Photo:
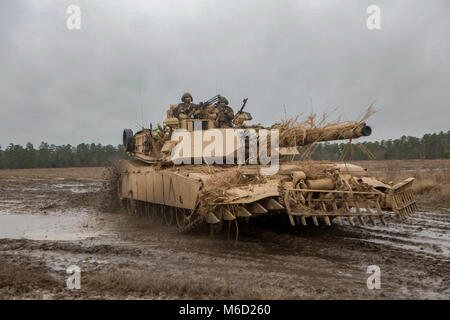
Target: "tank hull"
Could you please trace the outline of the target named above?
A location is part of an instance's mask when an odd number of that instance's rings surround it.
[[[333,222],[342,223],[342,219],[346,219],[353,226],[356,220],[362,224],[379,222],[385,223],[383,210],[395,211],[400,218],[404,218],[416,210],[415,198],[410,191],[413,180],[409,179],[395,186],[387,184],[370,176],[366,170],[355,165],[320,162],[288,162],[281,165],[278,174],[268,177],[259,175],[259,167],[253,166],[221,166],[187,165],[176,167],[162,168],[135,160],[121,162],[120,166],[119,197],[127,208],[130,214],[145,215],[157,215],[161,221],[168,224],[175,223],[182,231],[190,228],[194,224],[208,223],[212,225],[228,221],[237,221],[272,215],[286,215],[293,226],[300,225],[304,226],[311,222],[315,225],[322,223],[329,225]]]

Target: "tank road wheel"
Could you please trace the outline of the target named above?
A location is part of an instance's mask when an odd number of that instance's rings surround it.
[[[127,199],[126,204],[127,212],[130,216],[134,216],[137,215],[137,205],[135,200],[131,199]]]
[[[164,205],[164,209],[163,218],[164,224],[169,226],[173,224],[174,216],[174,209],[176,208],[165,206]]]

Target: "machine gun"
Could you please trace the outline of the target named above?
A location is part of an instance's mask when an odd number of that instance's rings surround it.
[[[204,102],[199,102],[199,104],[189,112],[188,117],[189,118],[193,117],[198,118],[203,118],[200,115],[207,113],[207,107],[215,103],[219,100],[221,96],[219,94],[211,98]]]
[[[219,94],[215,96],[204,102],[200,102],[198,106],[199,109],[201,109],[215,103],[219,100],[221,96]]]
[[[243,111],[245,107],[248,100],[248,98],[246,98],[243,100],[243,104],[239,111],[236,113],[233,121],[234,125],[238,126],[239,127],[243,125],[244,121],[252,120],[252,117],[250,113],[246,112]]]
[[[246,99],[243,99],[243,104],[239,111],[236,113],[236,116],[242,113],[244,108],[245,108],[246,104],[248,100],[248,98],[244,98]]]
[[[218,94],[204,102],[200,102],[197,107],[195,115],[196,114],[197,119],[203,119],[208,118],[210,114],[215,114],[214,110],[216,106],[217,101],[222,97]]]

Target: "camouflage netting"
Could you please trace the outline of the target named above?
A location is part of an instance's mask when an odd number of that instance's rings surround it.
[[[368,108],[358,121],[342,121],[339,119],[335,121],[328,121],[328,113],[323,113],[319,121],[317,114],[312,113],[303,121],[299,121],[299,116],[288,119],[283,119],[280,124],[276,124],[270,128],[272,129],[279,129],[280,133],[279,142],[280,147],[290,147],[297,146],[305,141],[305,136],[322,136],[333,133],[338,136],[343,136],[345,132],[355,129],[363,125],[368,118],[375,113],[372,105],[368,107]],[[317,140],[306,144],[312,144],[321,140],[318,137]]]
[[[203,203],[218,203],[227,198],[226,191],[232,188],[245,185],[257,184],[265,182],[265,177],[258,175],[249,175],[243,174],[239,168],[234,169],[220,172],[214,172],[211,176],[211,178],[207,180],[201,192],[200,197]]]

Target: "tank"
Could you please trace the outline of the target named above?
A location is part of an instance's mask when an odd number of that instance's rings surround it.
[[[264,217],[273,217],[274,224],[286,220],[293,226],[342,224],[344,219],[353,226],[357,223],[386,224],[385,215],[394,211],[399,219],[404,219],[418,209],[411,189],[414,177],[397,183],[388,182],[372,177],[366,169],[352,164],[317,161],[300,161],[299,147],[310,149],[316,144],[324,141],[351,140],[371,135],[372,129],[363,121],[348,122],[319,126],[306,126],[293,121],[284,122],[267,128],[260,125],[249,126],[244,124],[253,117],[242,109],[235,115],[232,128],[218,128],[216,123],[218,108],[210,101],[198,108],[194,118],[176,118],[172,116],[176,105],[171,105],[163,124],[134,133],[129,129],[123,130],[123,145],[131,160],[122,160],[119,165],[120,171],[118,189],[118,197],[131,215],[147,216],[166,225],[175,225],[182,232],[191,230],[198,226],[210,224],[212,232],[222,229],[224,225],[238,234],[240,224]]]

